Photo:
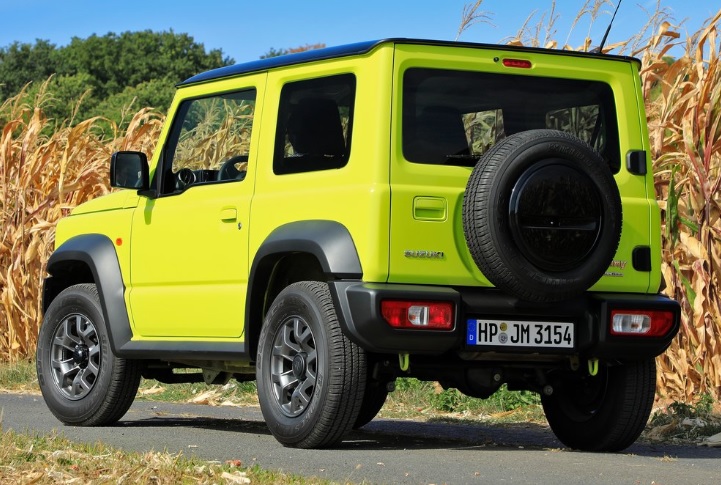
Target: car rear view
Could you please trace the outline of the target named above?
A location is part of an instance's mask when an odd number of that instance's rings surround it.
[[[414,374],[436,379],[471,396],[488,397],[504,382],[511,388],[538,390],[553,431],[568,446],[592,450],[619,450],[636,440],[650,413],[655,391],[655,357],[666,349],[679,326],[678,304],[660,295],[660,217],[654,194],[637,60],[631,58],[511,47],[447,44],[424,45],[398,41],[395,52],[391,161],[390,283],[424,287],[423,296],[377,295],[383,306],[402,306],[392,325],[397,333],[415,334],[409,361]],[[456,313],[439,323],[426,317],[440,312],[449,287],[457,297]]]

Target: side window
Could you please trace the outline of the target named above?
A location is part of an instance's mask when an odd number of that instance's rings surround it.
[[[193,185],[217,182],[243,180],[246,174],[254,114],[256,91],[248,90],[210,97],[187,100],[182,103],[175,119],[166,153],[161,191],[164,195],[179,192]]]
[[[285,174],[342,168],[347,164],[350,152],[356,81],[353,74],[340,75],[289,83],[282,87],[275,143],[273,168],[275,174]]]

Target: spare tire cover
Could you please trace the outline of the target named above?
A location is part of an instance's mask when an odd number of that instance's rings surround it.
[[[531,130],[512,135],[498,142],[477,163],[468,181],[463,206],[464,235],[472,258],[485,277],[497,287],[521,299],[542,302],[560,301],[579,295],[600,279],[612,261],[620,241],[622,218],[620,193],[608,165],[588,144],[569,134],[553,130]]]

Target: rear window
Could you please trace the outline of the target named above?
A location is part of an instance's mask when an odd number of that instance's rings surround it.
[[[620,168],[620,156],[614,99],[612,89],[603,82],[422,68],[412,68],[405,72],[403,80],[403,154],[408,161],[417,163],[473,166],[480,156],[501,139],[512,134],[533,129],[553,129],[570,133],[591,145],[604,159],[615,174]]]

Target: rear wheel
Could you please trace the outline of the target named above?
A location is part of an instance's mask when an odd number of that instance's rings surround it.
[[[656,369],[655,360],[653,358],[610,366],[602,364],[596,376],[573,374],[558,377],[553,394],[549,396],[542,395],[542,403],[545,414],[551,428],[560,441],[571,448],[587,451],[620,451],[634,443],[644,429],[650,415],[655,393]]]
[[[61,292],[50,305],[45,315],[38,338],[36,365],[39,383],[45,401],[52,413],[65,424],[87,426],[100,426],[114,423],[124,415],[134,400],[141,377],[141,369],[138,362],[115,357],[110,349],[106,325],[99,300],[97,288],[92,284],[79,284],[68,288]]]
[[[276,298],[268,312],[260,336],[256,367],[256,374],[260,407],[270,431],[282,445],[303,448],[325,447],[337,443],[353,426],[357,419],[363,397],[366,377],[366,359],[364,351],[346,338],[340,328],[327,283],[306,281],[287,286]]]
[[[368,380],[366,388],[359,413],[353,427],[355,429],[359,428],[367,424],[374,419],[385,403],[389,392],[386,382]]]

